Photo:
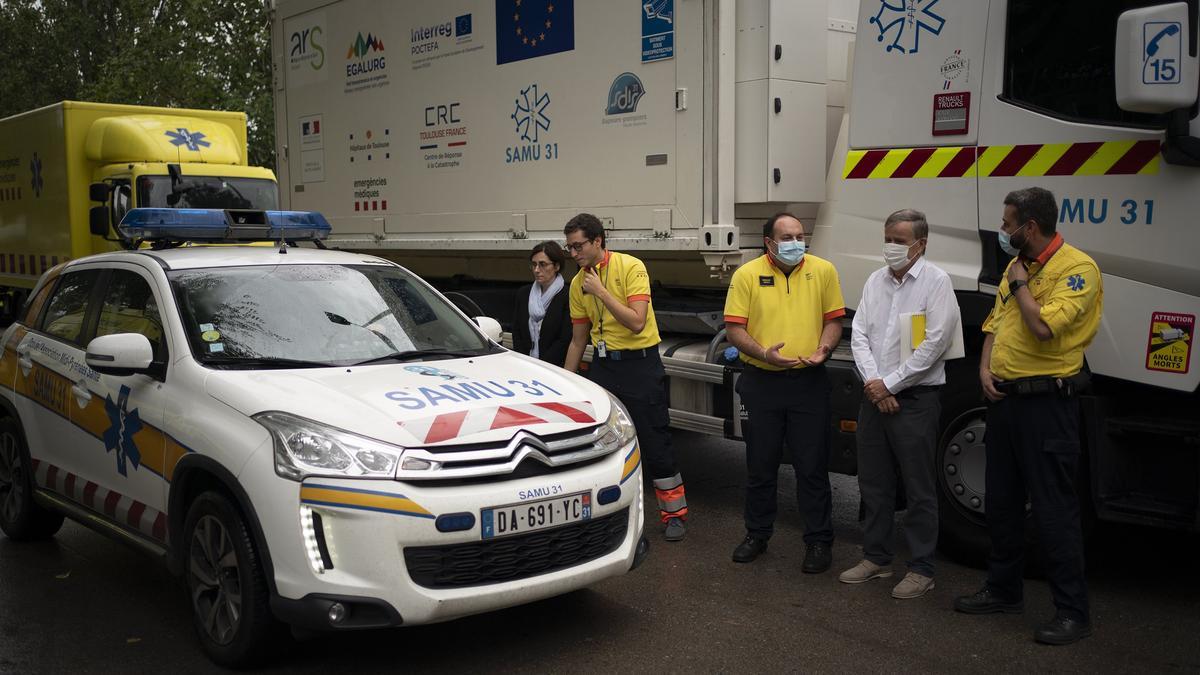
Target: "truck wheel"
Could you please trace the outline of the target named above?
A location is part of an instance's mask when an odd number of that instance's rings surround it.
[[[243,517],[227,497],[218,492],[208,491],[196,498],[189,509],[184,529],[186,560],[185,578],[192,606],[193,622],[204,650],[215,663],[232,668],[254,665],[268,655],[280,633],[280,626],[269,610],[269,591],[262,564],[252,537]]]
[[[0,529],[11,539],[18,541],[29,541],[52,537],[64,523],[64,515],[46,509],[36,504],[33,497],[33,478],[32,463],[19,426],[12,418],[0,419]]]
[[[986,428],[986,407],[976,405],[956,413],[943,428],[937,448],[935,468],[939,495],[939,548],[952,558],[963,564],[978,566],[985,564],[990,545],[984,514],[986,458],[984,435]]]

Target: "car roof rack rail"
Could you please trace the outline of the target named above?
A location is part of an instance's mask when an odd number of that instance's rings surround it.
[[[280,242],[291,244],[302,241],[314,242],[318,244],[330,234],[331,226],[321,213],[309,211],[274,211],[235,209],[134,208],[122,218],[117,230],[123,244],[130,249],[137,248],[146,242],[156,249],[192,243],[225,243]]]

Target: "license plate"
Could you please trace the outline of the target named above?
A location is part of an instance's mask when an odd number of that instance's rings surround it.
[[[534,501],[487,508],[481,510],[481,530],[483,539],[488,539],[533,532],[578,522],[589,520],[591,516],[591,492],[580,492]]]

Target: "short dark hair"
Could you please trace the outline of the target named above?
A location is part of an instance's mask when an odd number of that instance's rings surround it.
[[[772,216],[764,222],[763,229],[763,236],[766,238],[773,238],[774,234],[774,228],[778,220],[784,217],[790,217],[799,221],[799,218],[790,212],[779,212]]]
[[[529,256],[530,260],[539,253],[544,253],[550,260],[554,264],[558,266],[561,272],[567,260],[567,256],[559,244],[553,241],[544,241],[534,246]]]
[[[601,238],[600,246],[604,248],[606,236],[604,228],[599,218],[592,214],[588,213],[579,213],[568,221],[563,230],[565,236],[576,231],[581,231],[589,242]]]
[[[924,213],[914,209],[901,209],[888,216],[884,224],[885,229],[901,222],[910,222],[912,226],[914,238],[917,240],[928,238],[928,223]]]
[[[1016,213],[1018,224],[1023,224],[1029,220],[1036,222],[1041,233],[1047,236],[1055,234],[1058,217],[1058,208],[1056,200],[1052,192],[1041,187],[1032,187],[1013,191],[1007,194],[1003,203],[1007,206],[1013,206]]]

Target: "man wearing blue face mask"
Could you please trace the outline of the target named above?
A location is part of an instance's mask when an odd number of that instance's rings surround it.
[[[763,232],[766,254],[739,267],[731,281],[724,312],[728,339],[739,351],[744,368],[736,388],[749,415],[745,429],[748,471],[744,517],[747,534],[732,554],[735,562],[752,562],[767,549],[777,509],[777,477],[785,438],[792,455],[797,484],[797,500],[804,519],[806,551],[802,572],[819,573],[828,570],[832,561],[831,489],[828,475],[831,384],[823,366],[842,334],[841,318],[846,314],[837,273],[830,262],[806,253],[803,224],[792,214],[780,213],[765,222]]]

